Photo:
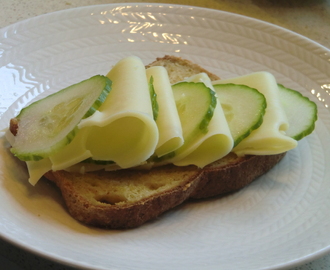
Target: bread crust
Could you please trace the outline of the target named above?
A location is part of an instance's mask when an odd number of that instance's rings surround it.
[[[284,157],[286,153],[283,153],[275,155],[259,156],[253,155],[237,158],[235,162],[229,163],[220,167],[217,167],[216,162],[204,168],[202,173],[200,176],[200,180],[195,190],[191,194],[190,198],[197,199],[207,198],[220,195],[223,196],[227,194],[235,192],[245,187],[262,175],[269,171],[271,169]]]
[[[149,68],[153,66],[162,66],[166,68],[168,72],[170,80],[172,84],[182,80],[186,77],[190,77],[194,74],[202,73],[206,73],[212,81],[218,80],[221,78],[216,75],[203,68],[197,64],[194,63],[189,60],[179,57],[171,55],[165,55],[164,57],[160,57],[156,58],[156,60],[146,66],[146,68]],[[181,69],[180,75],[179,73],[178,75],[178,70],[180,70]]]

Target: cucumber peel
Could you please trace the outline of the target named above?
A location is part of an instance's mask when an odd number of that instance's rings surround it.
[[[263,94],[256,89],[244,85],[232,84],[218,84],[213,86],[218,96],[234,141],[234,147],[238,145],[243,139],[249,136],[252,131],[258,128],[262,124],[267,105],[266,99]]]
[[[80,163],[86,163],[90,164],[103,165],[115,164],[115,162],[110,160],[95,160],[91,158],[89,158],[84,160]]]
[[[111,81],[106,77],[101,75],[97,75],[86,80],[68,87],[31,104],[23,109],[16,118],[18,122],[18,130],[11,149],[11,152],[20,159],[24,161],[28,161],[32,160],[36,161],[47,157],[56,152],[66,145],[70,143],[75,136],[78,129],[77,126],[81,119],[91,116],[101,105],[107,96],[111,88]]]
[[[213,117],[215,108],[217,104],[217,100],[216,93],[202,82],[180,82],[172,86],[173,93],[176,105],[182,128],[182,133],[184,140],[184,144],[178,149],[157,160],[160,161],[173,158],[186,150],[197,137],[208,132],[208,127],[210,122]]]
[[[317,105],[299,92],[293,89],[287,88],[280,84],[278,85],[280,96],[281,103],[284,110],[287,116],[289,124],[289,128],[286,132],[286,135],[298,141],[312,133],[315,127],[315,123],[317,120]]]
[[[149,82],[149,89],[151,102],[153,114],[153,117],[155,121],[157,120],[159,111],[159,108],[157,100],[157,95],[154,89],[153,81],[154,81],[153,77],[151,75]]]
[[[209,123],[212,119],[217,102],[217,99],[214,91],[211,89],[205,86],[205,84],[201,82],[180,82],[172,86],[175,101],[178,112],[182,127],[183,135],[185,142],[191,137],[194,137],[196,133],[200,132],[203,133],[207,133]]]

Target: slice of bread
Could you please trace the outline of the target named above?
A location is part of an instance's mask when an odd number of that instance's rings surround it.
[[[249,184],[259,176],[264,174],[279,162],[286,153],[277,155],[237,157],[235,154],[231,154],[201,169],[194,166],[179,167],[172,165],[168,165],[147,170],[135,169],[106,172],[105,171],[91,172],[83,174],[71,173],[64,171],[51,171],[45,174],[45,177],[54,182],[60,189],[69,213],[76,219],[84,224],[114,229],[133,228],[153,219],[189,199],[198,199],[227,194],[238,190]],[[157,66],[164,66],[168,71],[171,83],[175,83],[200,72],[206,72],[212,80],[220,79],[215,75],[187,60],[172,56],[167,56],[157,59],[146,67]]]
[[[48,172],[45,176],[56,184],[60,189],[68,210],[73,217],[83,223],[90,225],[114,229],[121,228],[130,228],[138,226],[168,210],[180,204],[189,198],[191,194],[199,183],[199,177],[202,171],[193,166],[185,167],[178,167],[170,165],[155,168],[151,170],[123,170],[108,172],[102,171],[92,172],[84,174],[75,173],[71,173],[64,171]]]

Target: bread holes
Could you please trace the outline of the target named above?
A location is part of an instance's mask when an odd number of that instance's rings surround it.
[[[96,200],[101,203],[113,205],[117,205],[115,204],[126,202],[128,199],[124,196],[120,194],[106,194],[102,195],[95,197]]]
[[[92,181],[94,182],[90,183],[90,186],[93,187],[99,187],[99,183],[96,181]]]
[[[146,183],[146,187],[150,190],[156,190],[166,185],[166,183],[163,183],[159,181],[160,182],[154,182]]]

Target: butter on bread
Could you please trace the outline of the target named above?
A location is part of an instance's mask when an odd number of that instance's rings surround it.
[[[161,166],[150,170],[131,169],[116,171],[105,171],[89,172],[84,174],[72,173],[65,171],[51,171],[45,174],[45,177],[52,181],[59,187],[68,210],[73,217],[84,224],[112,229],[132,228],[139,226],[190,199],[198,199],[227,194],[238,190],[249,184],[258,177],[266,173],[284,157],[285,153],[265,156],[247,156],[241,157],[231,154],[201,169],[194,166],[179,167],[172,165]],[[184,59],[173,56],[166,56],[157,60],[146,66],[164,66],[168,72],[171,83],[175,83],[193,75],[204,72],[214,81],[220,78],[196,64]]]

